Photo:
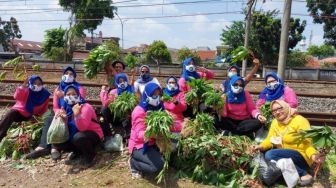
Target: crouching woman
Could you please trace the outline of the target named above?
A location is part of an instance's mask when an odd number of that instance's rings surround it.
[[[64,100],[64,107],[55,115],[63,118],[64,122],[68,125],[70,136],[69,140],[65,143],[53,145],[60,150],[68,150],[72,151],[68,159],[65,163],[68,164],[73,164],[80,159],[79,163],[85,167],[92,166],[95,155],[95,147],[100,143],[103,136],[103,132],[100,126],[97,121],[97,117],[93,108],[90,104],[86,103],[86,101],[80,96],[78,88],[72,85],[68,85],[64,90],[65,95]]]

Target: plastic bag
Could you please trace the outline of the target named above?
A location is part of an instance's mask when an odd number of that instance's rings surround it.
[[[62,119],[62,118],[54,116],[54,117],[49,128],[47,135],[47,143],[50,144],[54,144],[65,143],[69,138],[69,131],[68,127]]]
[[[270,186],[276,183],[276,182],[282,175],[282,173],[280,169],[276,166],[276,162],[266,161],[263,153],[260,153],[252,160],[259,165],[259,177],[262,181],[262,182],[268,186]]]
[[[268,130],[264,128],[264,125],[263,127],[259,129],[256,133],[255,141],[258,143],[260,143],[266,138],[268,134]]]
[[[285,158],[281,159],[276,162],[276,166],[280,169],[281,169],[282,174],[288,187],[290,188],[295,187],[297,183],[299,180],[299,175],[296,168],[294,163],[291,158]]]
[[[111,152],[113,151],[118,152],[123,151],[123,139],[121,135],[119,134],[117,134],[113,137],[112,137],[105,142],[104,147],[106,151]]]

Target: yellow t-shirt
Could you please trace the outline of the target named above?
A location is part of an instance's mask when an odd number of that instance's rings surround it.
[[[287,125],[282,124],[280,123],[275,119],[272,121],[271,126],[269,130],[269,132],[266,138],[261,144],[262,149],[265,150],[271,149],[274,146],[271,142],[271,138],[281,137],[282,139],[282,144],[277,146],[276,148],[281,149],[292,149],[298,151],[304,158],[308,164],[310,166],[313,162],[311,158],[313,154],[317,153],[316,149],[313,146],[310,139],[305,140],[299,144],[295,141],[298,137],[298,131],[301,130],[305,130],[310,129],[310,125],[309,121],[305,118],[299,115],[295,115],[290,121]]]

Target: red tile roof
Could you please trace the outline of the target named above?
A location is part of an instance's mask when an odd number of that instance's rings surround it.
[[[329,57],[331,58],[326,58],[318,61],[321,63],[323,62],[324,63],[335,64],[336,62],[336,57]]]
[[[201,59],[203,61],[208,60],[212,59],[211,60],[215,59],[216,55],[216,51],[197,51],[197,53]]]
[[[41,51],[42,45],[42,43],[40,42],[29,41],[17,39],[14,39],[13,44],[14,42],[14,44],[19,50],[20,51],[24,52],[27,51]]]

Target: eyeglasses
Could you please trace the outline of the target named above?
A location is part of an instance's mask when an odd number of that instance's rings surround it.
[[[273,114],[274,114],[281,111],[283,108],[284,107],[280,107],[272,110],[269,111]]]
[[[141,73],[148,73],[150,71],[141,71]]]
[[[243,87],[243,85],[241,84],[235,83],[237,84],[233,84],[234,87],[239,87],[237,86]]]

